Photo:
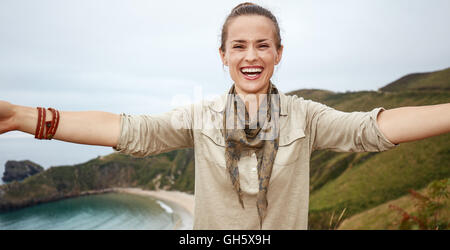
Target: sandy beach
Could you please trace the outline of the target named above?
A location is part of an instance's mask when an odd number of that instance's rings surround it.
[[[188,194],[183,192],[175,191],[166,191],[162,190],[156,191],[145,190],[138,188],[113,188],[112,190],[113,192],[126,193],[140,195],[148,196],[155,199],[160,200],[169,205],[173,211],[174,215],[176,216],[175,221],[175,225],[174,229],[181,230],[193,230],[194,204],[194,195]]]

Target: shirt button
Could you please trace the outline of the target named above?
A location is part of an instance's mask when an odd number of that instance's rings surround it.
[[[256,167],[252,168],[252,171],[255,172],[256,172]]]

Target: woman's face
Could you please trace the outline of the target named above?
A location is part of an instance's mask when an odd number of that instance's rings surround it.
[[[230,75],[235,84],[237,93],[242,94],[259,94],[266,93],[269,82],[273,74],[274,66],[280,62],[283,48],[276,49],[275,30],[274,25],[270,19],[266,17],[257,15],[247,15],[234,18],[228,25],[228,36],[225,42],[225,51],[219,50],[223,64],[229,67]]]

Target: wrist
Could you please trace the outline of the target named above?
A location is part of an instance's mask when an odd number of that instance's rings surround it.
[[[17,105],[13,105],[12,107],[13,115],[12,123],[12,127],[16,130],[33,134],[34,132],[37,120],[37,113],[36,108],[24,106]]]
[[[11,107],[12,113],[12,129],[15,130],[20,130],[20,120],[21,120],[19,116],[20,112],[20,107],[18,105],[10,104],[13,106]]]

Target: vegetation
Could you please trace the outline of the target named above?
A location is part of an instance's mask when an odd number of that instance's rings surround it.
[[[450,179],[436,180],[432,182],[425,188],[419,191],[409,190],[409,193],[397,199],[385,203],[365,211],[349,218],[340,224],[339,229],[449,229],[450,208],[450,201],[448,197],[450,186]]]
[[[422,189],[430,182],[450,177],[450,171],[448,167],[450,160],[450,135],[448,134],[419,141],[403,144],[389,151],[373,153],[340,153],[324,150],[314,152],[311,157],[311,163],[309,229],[325,229],[330,228],[330,220],[333,215],[333,226],[337,221],[337,214],[346,209],[343,219],[346,219],[392,200],[406,195],[410,189]],[[326,104],[342,111],[369,111],[377,107],[383,107],[387,109],[403,106],[429,105],[450,102],[450,68],[444,70],[427,74],[426,77],[410,77],[408,82],[404,78],[398,79],[403,83],[399,85],[398,80],[382,88],[391,91],[367,91],[329,94],[329,91],[315,90],[300,90],[289,93]],[[439,80],[439,86],[433,84],[434,88],[427,88],[435,79]]]
[[[401,217],[401,220],[399,224],[399,229],[419,229],[423,230],[434,229],[438,230],[441,229],[448,229],[450,224],[447,217],[441,218],[439,215],[440,210],[444,207],[444,202],[446,202],[449,195],[449,179],[438,181],[433,181],[428,187],[427,194],[422,194],[413,190],[409,191],[415,202],[416,211],[412,213],[409,213],[400,207],[395,205],[390,205],[389,207],[398,211]]]

